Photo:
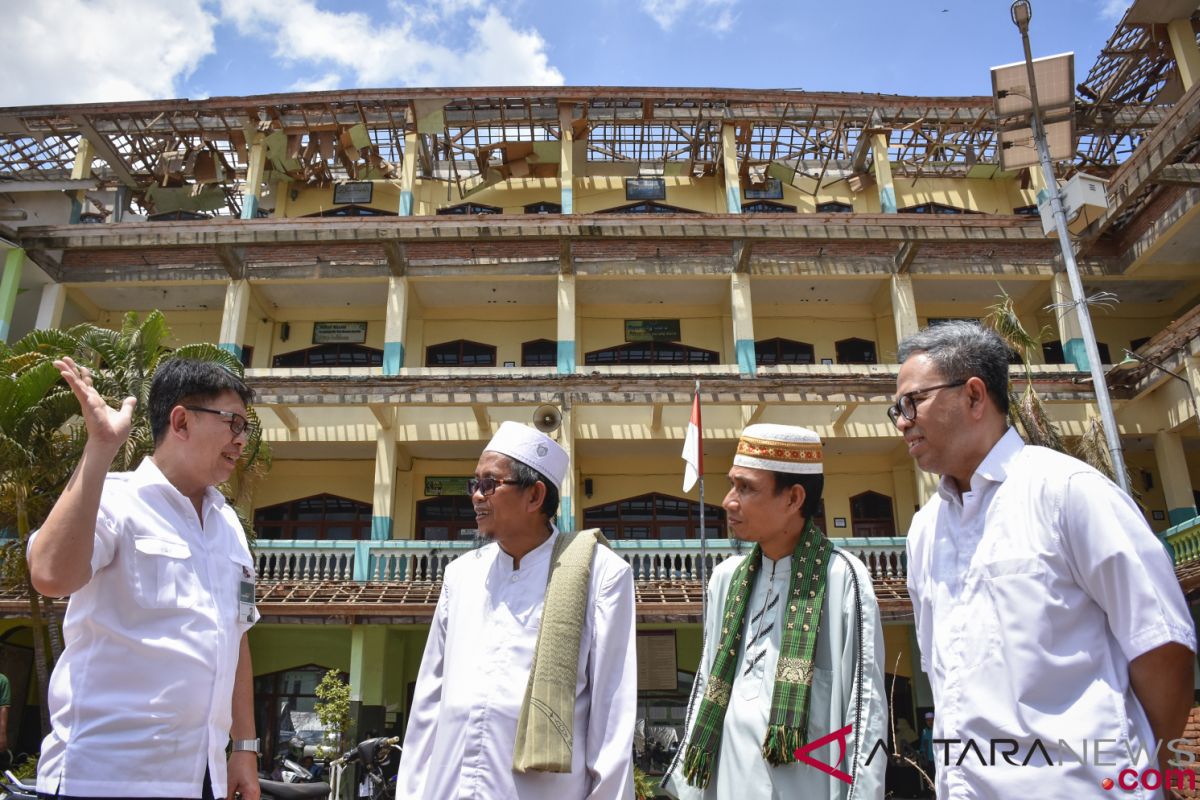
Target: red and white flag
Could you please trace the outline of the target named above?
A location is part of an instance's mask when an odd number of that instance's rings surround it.
[[[685,471],[683,483],[683,492],[687,493],[693,488],[703,471],[702,460],[701,419],[699,388],[697,387],[692,407],[691,416],[687,430],[681,458],[685,461]]]

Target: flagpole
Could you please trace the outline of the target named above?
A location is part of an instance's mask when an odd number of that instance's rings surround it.
[[[702,609],[701,620],[703,625],[706,618],[706,566],[707,558],[705,512],[704,491],[704,477],[702,468],[698,477],[699,485],[700,520],[700,571],[699,569]],[[697,379],[695,387],[695,395],[698,401],[700,391],[700,383]],[[702,450],[703,437],[700,437]]]

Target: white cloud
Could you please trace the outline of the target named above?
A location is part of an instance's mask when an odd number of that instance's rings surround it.
[[[224,18],[234,23],[242,34],[274,42],[274,56],[284,62],[325,70],[325,77],[344,72],[352,73],[357,86],[439,86],[505,84],[562,85],[563,74],[549,63],[544,39],[534,30],[517,30],[505,15],[482,0],[444,0],[439,4],[391,3],[392,19],[380,24],[362,12],[333,12],[320,9],[313,0],[220,0]],[[468,33],[466,41],[455,47],[445,43],[453,25]]]
[[[641,0],[642,10],[653,19],[665,31],[670,31],[680,19],[686,16],[692,17],[696,25],[721,34],[731,29],[735,21],[733,8],[740,0]]]
[[[4,26],[0,26],[0,71],[5,77],[0,83],[0,105],[22,105],[135,100],[178,97],[178,81],[189,76],[204,57],[214,51],[214,18],[205,11],[202,0],[93,0],[43,0],[6,6]]]
[[[295,82],[289,87],[289,91],[298,92],[314,92],[335,90],[345,85],[339,72],[328,72],[318,77],[299,80]]]
[[[1102,0],[1100,13],[1102,18],[1114,21],[1119,20],[1124,14],[1130,4],[1130,0]]]

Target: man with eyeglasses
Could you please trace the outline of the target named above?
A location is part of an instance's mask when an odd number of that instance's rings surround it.
[[[993,332],[974,322],[953,322],[927,328],[900,343],[896,404],[887,411],[920,469],[942,476],[936,493],[915,516],[908,537],[908,581],[922,661],[938,711],[933,734],[938,798],[1093,797],[1125,770],[1167,769],[1170,741],[1181,736],[1192,702],[1195,630],[1170,560],[1131,498],[1089,465],[1056,451],[1025,445],[1008,420],[1008,346]],[[1139,787],[1127,797],[1162,796]]]
[[[468,484],[480,535],[491,543],[453,561],[447,568],[419,672],[399,767],[396,797],[433,800],[455,797],[565,800],[633,798],[632,748],[637,699],[633,585],[631,567],[608,548],[597,530],[562,534],[552,522],[568,465],[567,453],[547,435],[516,422],[504,422],[486,447]]]
[[[79,401],[88,436],[82,459],[42,527],[30,539],[27,554],[33,587],[47,596],[70,596],[63,625],[65,648],[53,672],[47,694],[52,728],[44,740],[38,767],[38,796],[65,798],[168,798],[259,797],[252,689],[253,675],[246,633],[259,617],[254,604],[254,567],[239,518],[216,488],[232,476],[247,440],[247,407],[253,393],[239,378],[217,364],[180,358],[161,362],[152,378],[147,407],[155,451],[132,473],[108,473],[111,462],[130,434],[135,398],[126,398],[119,409],[111,408],[93,386],[89,371],[67,358],[54,363]]]

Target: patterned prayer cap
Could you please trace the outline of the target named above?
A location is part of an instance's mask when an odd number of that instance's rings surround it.
[[[736,454],[733,462],[735,466],[798,474],[823,474],[823,457],[821,440],[815,432],[804,427],[776,424],[761,423],[747,426],[744,430],[738,443]]]

